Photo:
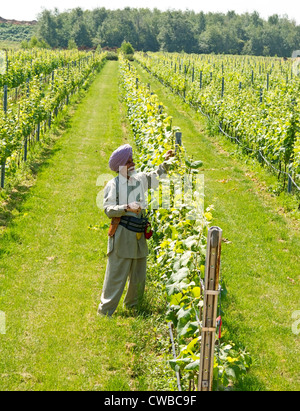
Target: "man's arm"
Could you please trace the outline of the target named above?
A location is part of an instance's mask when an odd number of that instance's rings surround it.
[[[107,216],[109,219],[121,217],[127,214],[127,212],[132,212],[136,214],[139,214],[141,210],[140,204],[136,202],[135,203],[119,205],[117,199],[116,184],[112,182],[109,182],[104,191],[104,209]]]

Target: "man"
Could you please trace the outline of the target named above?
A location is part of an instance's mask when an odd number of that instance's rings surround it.
[[[118,173],[118,176],[109,182],[104,189],[104,209],[106,214],[112,221],[109,233],[108,246],[108,261],[98,313],[111,316],[117,308],[126,284],[129,277],[128,290],[124,300],[124,305],[129,308],[137,305],[144,293],[146,278],[146,270],[148,250],[146,239],[144,234],[147,222],[143,215],[143,211],[146,207],[145,193],[151,188],[156,188],[159,184],[159,177],[167,173],[167,165],[162,163],[157,170],[149,173],[136,173],[135,166],[132,156],[132,148],[128,143],[114,151],[109,161],[110,170]],[[175,154],[171,149],[166,155],[165,162]]]

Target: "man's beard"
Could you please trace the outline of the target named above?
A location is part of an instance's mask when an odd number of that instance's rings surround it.
[[[137,174],[135,167],[131,167],[133,168],[128,169],[127,173],[129,177],[131,177],[135,175],[136,174]]]

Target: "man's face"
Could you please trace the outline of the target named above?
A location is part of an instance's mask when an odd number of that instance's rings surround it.
[[[134,164],[133,159],[134,158],[130,157],[127,162],[126,164],[127,170],[130,170],[135,168],[135,162]]]
[[[133,171],[135,167],[135,162],[134,164],[133,159],[134,158],[130,157],[127,162],[125,166],[121,168],[120,172],[124,177],[128,178],[129,174],[130,174],[129,171]]]

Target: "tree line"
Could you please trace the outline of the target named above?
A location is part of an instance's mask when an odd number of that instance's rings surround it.
[[[211,13],[169,10],[164,12],[159,10],[129,8],[114,10],[102,8],[84,11],[80,7],[63,12],[56,10],[44,10],[38,17],[38,22],[36,26],[36,35],[39,40],[44,40],[51,48],[66,48],[70,47],[89,48],[101,47],[114,48],[120,47],[123,41],[130,42],[137,51],[159,51],[195,53],[237,54],[271,56],[290,57],[294,50],[300,49],[300,26],[286,16],[271,15],[267,20],[260,17],[259,12],[236,14],[233,10],[226,13]]]

